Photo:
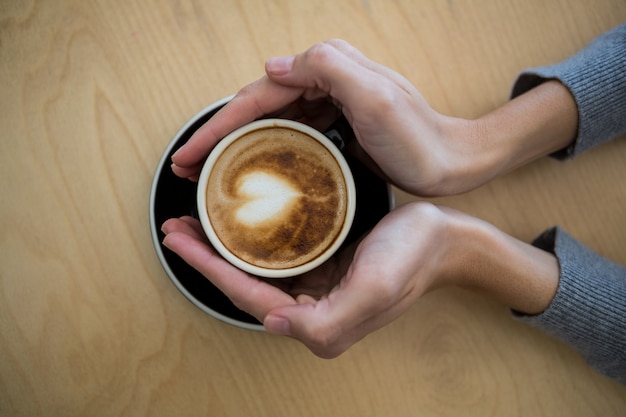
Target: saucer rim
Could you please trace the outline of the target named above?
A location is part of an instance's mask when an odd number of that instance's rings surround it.
[[[238,327],[250,330],[261,331],[265,331],[264,325],[250,323],[237,320],[218,312],[199,300],[183,286],[165,258],[161,243],[158,237],[158,227],[156,223],[155,213],[156,193],[160,178],[164,168],[168,163],[168,156],[183,135],[196,123],[208,113],[222,106],[231,101],[234,95],[230,95],[219,100],[207,106],[198,112],[183,125],[172,138],[163,152],[153,176],[150,194],[149,213],[149,217],[152,239],[154,247],[160,262],[168,277],[174,285],[188,300],[198,308],[207,314],[225,323]]]

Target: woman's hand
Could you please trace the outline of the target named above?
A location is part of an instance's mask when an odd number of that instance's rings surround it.
[[[196,179],[203,161],[215,144],[232,130],[261,117],[275,116],[298,120],[323,130],[343,113],[354,130],[358,142],[354,154],[364,154],[375,161],[386,177],[398,186],[410,192],[425,195],[446,194],[461,191],[469,186],[465,185],[443,187],[452,169],[458,169],[460,161],[469,164],[464,157],[457,160],[452,155],[464,156],[468,153],[456,133],[471,134],[465,121],[442,116],[431,109],[420,94],[406,79],[395,72],[370,60],[344,41],[332,40],[315,46],[302,54],[292,57],[269,59],[266,64],[266,76],[242,89],[227,105],[196,132],[188,142],[173,157],[173,171],[181,177]]]
[[[398,317],[420,296],[435,285],[435,281],[444,274],[446,255],[445,214],[438,208],[426,202],[402,207],[389,214],[356,246],[347,249],[317,269],[302,276],[290,279],[263,280],[245,273],[230,265],[211,249],[197,220],[188,217],[170,220],[162,226],[166,236],[164,244],[203,274],[240,308],[256,317],[272,333],[287,335],[299,340],[317,355],[327,358],[337,356],[366,335]]]
[[[483,292],[521,312],[537,313],[549,306],[558,284],[558,266],[554,256],[512,238],[490,225],[454,210],[422,202],[413,202],[392,211],[364,238],[314,271],[292,279],[263,280],[236,269],[215,253],[209,245],[198,222],[191,218],[171,219],[162,226],[166,236],[163,243],[200,272],[223,292],[241,309],[255,316],[272,333],[290,336],[300,341],[319,357],[329,358],[337,356],[368,334],[396,319],[422,295],[435,288],[448,285],[456,285]]]
[[[267,60],[266,76],[244,88],[220,111],[195,133],[189,141],[173,157],[173,171],[181,177],[196,179],[203,161],[215,144],[232,130],[261,117],[275,116],[299,120],[323,130],[343,112],[353,129],[358,143],[357,155],[364,151],[394,184],[411,193],[424,196],[449,195],[471,190],[497,176],[570,144],[575,137],[578,117],[575,103],[566,88],[556,81],[549,81],[476,120],[465,120],[442,115],[433,110],[414,86],[399,74],[370,60],[349,44],[340,40],[332,40],[314,46],[302,54]]]

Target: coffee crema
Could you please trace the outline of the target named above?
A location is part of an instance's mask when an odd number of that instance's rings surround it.
[[[208,216],[216,236],[230,252],[247,263],[269,269],[284,269],[297,267],[313,260],[322,254],[334,243],[341,231],[347,212],[348,189],[340,165],[330,151],[308,134],[285,127],[268,127],[249,132],[228,146],[217,160],[208,178],[206,200]]]

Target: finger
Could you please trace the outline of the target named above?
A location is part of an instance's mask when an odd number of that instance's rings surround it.
[[[265,326],[270,333],[287,335],[301,341],[315,354],[324,358],[332,358],[338,356],[369,333],[385,324],[390,320],[386,312],[390,307],[386,297],[376,290],[368,280],[357,281],[346,278],[340,286],[326,297],[316,300],[309,296],[302,296],[298,298],[299,304],[282,306],[270,311],[266,317]]]
[[[317,298],[307,294],[299,294],[296,298],[296,302],[299,304],[313,304],[317,303]]]
[[[400,86],[407,89],[414,89],[414,86],[404,77],[397,72],[381,64],[366,57],[362,52],[352,45],[344,40],[338,39],[332,39],[326,42],[365,68],[381,75],[393,81]]]
[[[198,235],[205,236],[205,234],[201,224],[199,220],[198,219],[191,216],[181,216],[180,220],[190,226]]]
[[[180,148],[172,157],[173,164],[181,168],[196,168],[206,157],[215,144],[233,130],[257,119],[266,114],[274,112],[286,106],[298,98],[303,93],[301,89],[280,85],[272,81],[268,77],[264,77],[238,91],[235,97],[194,133],[187,143]]]
[[[184,233],[197,240],[208,243],[208,241],[198,221],[188,216],[184,216],[186,217],[169,219],[164,222],[161,229],[166,235],[172,233]]]
[[[180,167],[174,164],[171,165],[171,168],[175,175],[181,178],[185,178],[193,181],[197,181],[203,164],[202,162],[189,167]]]
[[[295,304],[295,299],[279,289],[267,283],[247,274],[233,266],[219,256],[205,243],[184,232],[179,231],[168,233],[162,243],[174,252],[208,279],[218,288],[239,308],[249,313],[260,321],[264,320],[267,313],[273,309],[288,305]],[[182,226],[178,222],[176,226]]]
[[[413,299],[407,294],[392,302],[381,293],[370,288],[346,288],[346,291],[337,291],[335,295],[317,300],[309,295],[303,294],[296,297],[297,305],[291,305],[280,307],[268,312],[264,323],[268,332],[289,336],[304,343],[313,353],[322,358],[335,358],[369,334],[381,328],[395,319],[411,305]],[[359,291],[363,294],[370,293],[371,297],[357,297],[347,301],[349,292]]]
[[[339,253],[330,258],[329,260],[317,268],[303,275],[293,278],[288,292],[293,296],[297,298],[301,295],[307,295],[314,299],[320,299],[330,293],[338,284],[345,275],[352,261],[358,243],[354,243],[345,248]]]
[[[358,114],[364,108],[372,108],[371,100],[377,98],[380,94],[396,91],[393,87],[413,91],[412,85],[400,75],[366,58],[354,48],[342,41],[332,41],[317,44],[305,52],[293,57],[274,58],[267,61],[266,68],[269,77],[278,83],[294,87],[304,87],[311,91],[321,91],[337,100],[346,108],[354,114]],[[362,100],[365,96],[369,100]]]

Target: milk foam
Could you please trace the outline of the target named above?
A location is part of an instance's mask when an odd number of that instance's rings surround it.
[[[340,231],[347,212],[347,186],[337,160],[328,150],[308,135],[286,128],[273,128],[251,131],[228,146],[215,164],[207,182],[206,204],[211,224],[218,238],[227,250],[248,263],[266,268],[281,269],[295,267],[318,257],[334,242]]]
[[[249,227],[254,227],[279,218],[290,208],[292,202],[301,194],[295,189],[285,180],[275,175],[260,171],[253,171],[243,177],[237,191],[238,195],[245,201],[236,211],[236,219],[242,223]]]

